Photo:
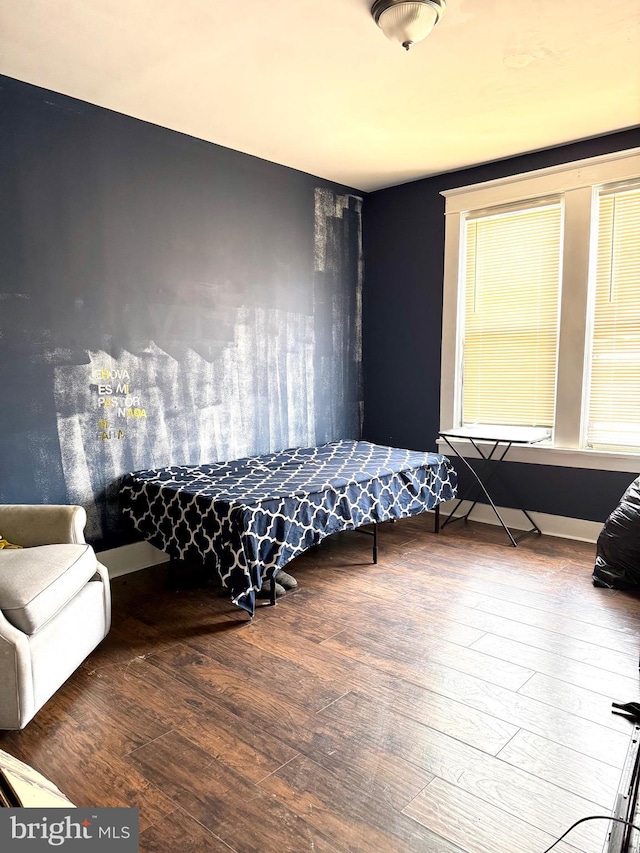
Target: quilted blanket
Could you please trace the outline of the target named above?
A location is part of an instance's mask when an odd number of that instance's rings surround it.
[[[123,512],[148,541],[175,559],[199,559],[216,571],[234,603],[254,615],[256,594],[264,582],[295,557],[333,533],[369,524],[416,515],[456,496],[456,474],[448,458],[441,455],[382,446],[363,441],[343,440],[315,447],[299,448],[232,461],[193,466],[175,466],[129,473],[122,479],[121,494]]]

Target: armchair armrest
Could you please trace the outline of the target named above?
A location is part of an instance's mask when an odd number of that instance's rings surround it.
[[[72,505],[0,505],[0,535],[13,543],[27,547],[51,544],[66,544],[85,543],[84,530],[86,522],[86,513],[83,507]]]

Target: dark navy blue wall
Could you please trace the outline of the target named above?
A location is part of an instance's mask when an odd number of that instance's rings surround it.
[[[439,176],[369,194],[366,199],[364,229],[366,280],[363,313],[363,364],[366,403],[364,437],[374,442],[434,451],[439,425],[440,363],[444,251],[444,201],[441,191],[630,148],[640,146],[640,128],[595,139]],[[511,465],[508,469],[532,510],[603,522],[635,475],[617,472],[601,472],[543,466]],[[513,505],[508,496],[499,492],[496,496],[503,505]]]
[[[114,545],[128,538],[120,523],[117,501],[118,477],[127,470],[216,460],[359,435],[362,416],[361,347],[361,194],[316,178],[0,76],[0,472],[0,502],[71,502],[84,504],[89,514],[88,536],[95,544]]]

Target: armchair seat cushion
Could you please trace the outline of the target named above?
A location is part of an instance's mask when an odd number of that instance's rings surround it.
[[[86,584],[96,574],[97,562],[94,550],[88,544],[56,544],[32,547],[19,550],[3,550],[0,554],[0,609],[11,624],[28,635],[34,634],[66,605]]]

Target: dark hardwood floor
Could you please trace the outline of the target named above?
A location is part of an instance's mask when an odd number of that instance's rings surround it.
[[[45,773],[77,806],[138,806],[142,852],[356,851],[454,853],[540,853],[581,816],[610,813],[633,726],[611,712],[611,701],[639,700],[640,599],[633,594],[597,589],[590,584],[595,546],[551,537],[529,538],[513,549],[500,529],[472,523],[432,534],[432,519],[424,516],[381,527],[379,565],[370,564],[370,539],[352,533],[338,535],[288,566],[301,585],[272,607],[261,606],[252,621],[215,590],[199,587],[190,571],[184,588],[169,589],[164,566],[113,580],[114,615],[112,633],[22,733],[0,733],[0,747]],[[554,851],[600,853],[606,834],[606,822],[582,823]]]

